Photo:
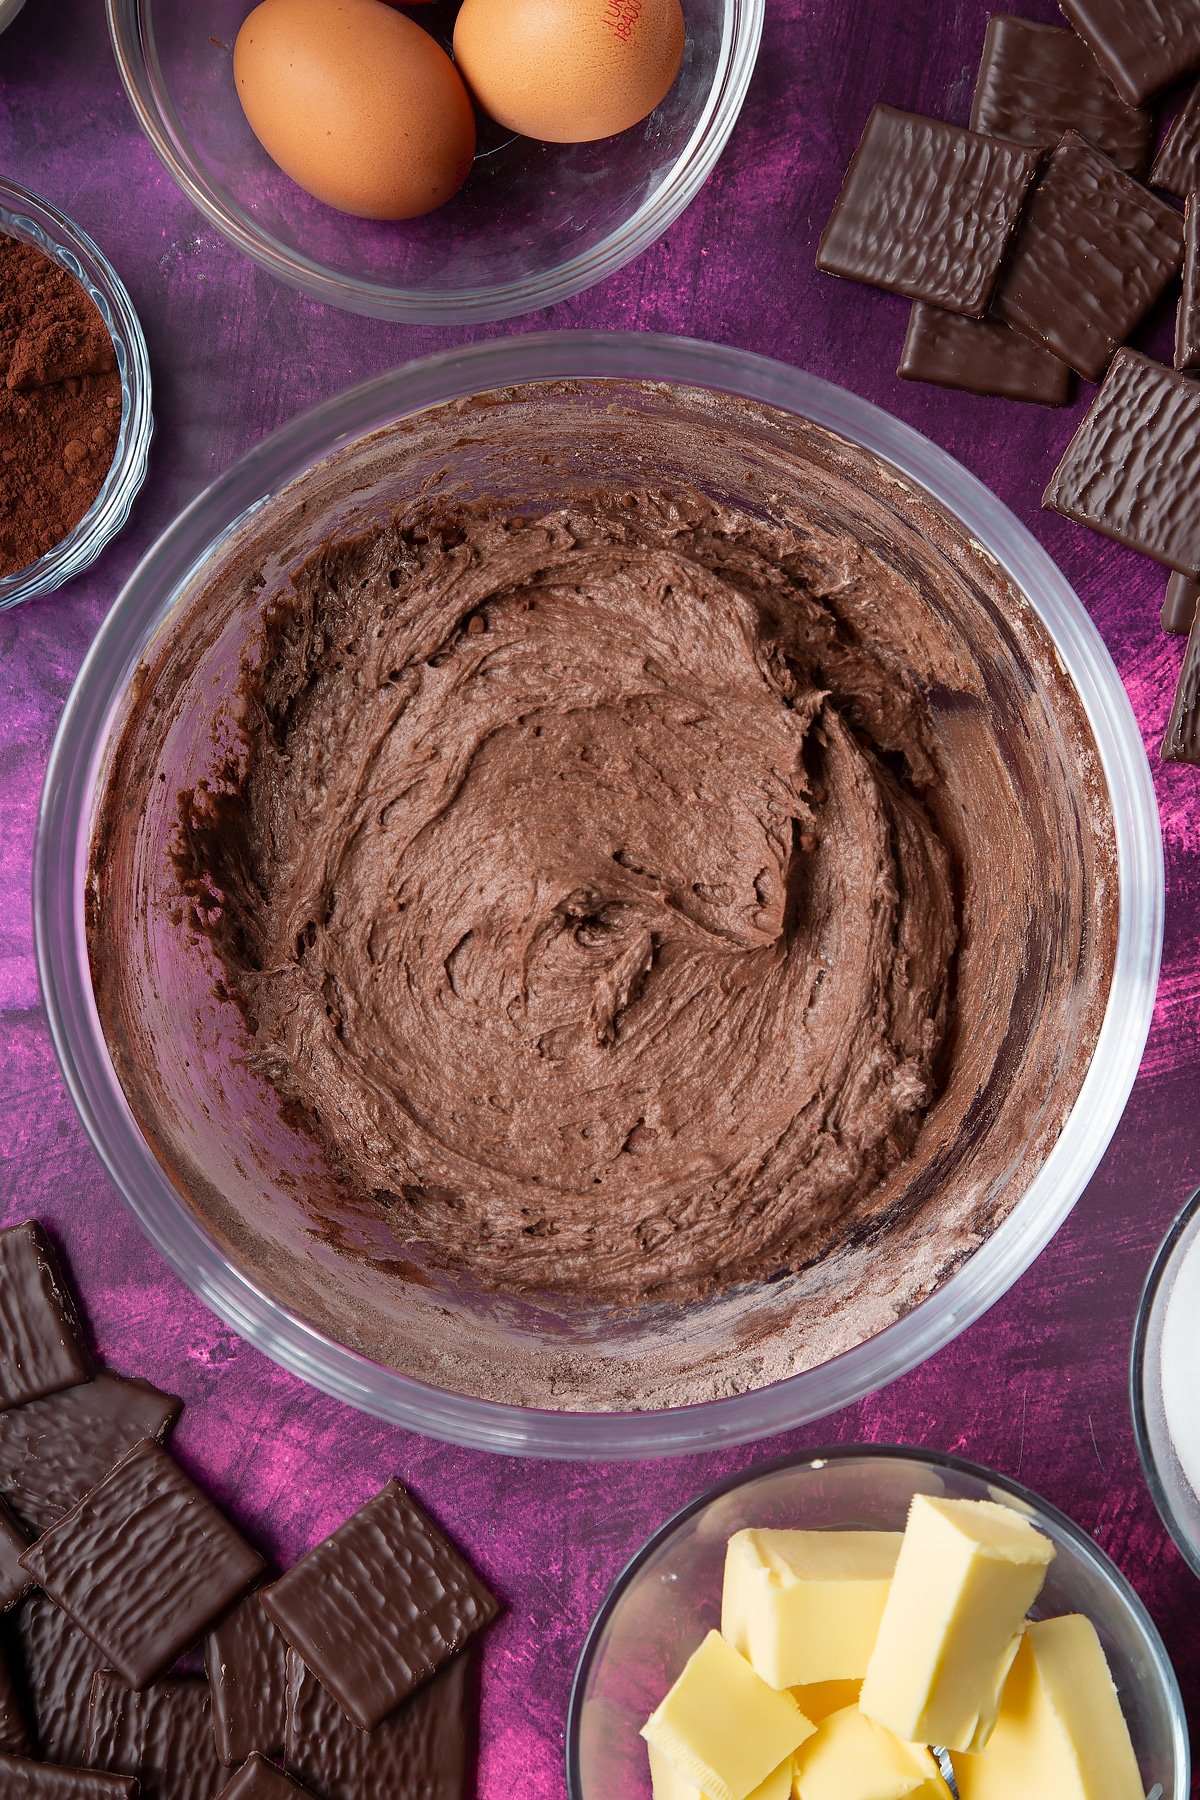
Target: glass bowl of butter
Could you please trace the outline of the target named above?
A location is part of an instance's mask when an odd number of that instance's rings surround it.
[[[1157,1629],[1126,1579],[1082,1529],[1019,1484],[957,1458],[903,1448],[845,1446],[773,1462],[732,1478],[687,1506],[650,1539],[615,1583],[591,1629],[577,1669],[566,1732],[569,1800],[862,1800],[885,1793],[896,1800],[1066,1800],[1189,1800],[1190,1770],[1187,1730],[1178,1683]]]

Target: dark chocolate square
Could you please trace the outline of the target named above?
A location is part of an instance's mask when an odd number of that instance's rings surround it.
[[[136,1780],[100,1771],[50,1765],[26,1759],[0,1756],[0,1793],[4,1800],[132,1800],[139,1793]]]
[[[263,1609],[258,1594],[251,1594],[209,1634],[205,1649],[205,1663],[212,1696],[213,1721],[218,1755],[226,1766],[235,1768],[256,1752],[266,1757],[282,1754],[286,1732],[286,1641]]]
[[[1200,598],[1200,582],[1179,573],[1173,573],[1168,582],[1160,614],[1160,622],[1163,630],[1175,634],[1188,634],[1195,619]]]
[[[1036,150],[878,104],[872,111],[818,249],[817,263],[822,270],[972,316],[985,314],[1040,157]]]
[[[47,1761],[70,1766],[82,1766],[86,1763],[89,1723],[89,1697],[93,1676],[103,1665],[103,1655],[46,1595],[34,1592],[16,1614],[16,1638],[40,1754]]]
[[[970,118],[970,128],[1047,150],[1053,148],[1067,129],[1075,129],[1129,173],[1141,176],[1148,163],[1154,123],[1150,112],[1127,104],[1075,31],[1001,13],[989,19]]]
[[[263,1606],[292,1646],[360,1729],[371,1730],[458,1652],[498,1614],[498,1603],[461,1555],[397,1481],[393,1481],[262,1595]]]
[[[22,1556],[23,1565],[75,1623],[91,1637],[114,1670],[135,1688],[143,1686],[163,1670],[261,1575],[265,1563],[158,1443],[145,1440]]]
[[[1088,378],[1099,380],[1118,345],[1124,342],[1179,269],[1182,251],[1182,226],[1179,215],[1073,132],[1068,132],[1052,155],[1032,195],[994,302],[997,315]]]
[[[15,1756],[33,1756],[34,1744],[25,1710],[8,1656],[4,1648],[0,1646],[0,1753]]]
[[[457,1658],[372,1732],[362,1732],[349,1722],[339,1705],[294,1652],[289,1652],[288,1765],[319,1800],[465,1800],[475,1755],[476,1709],[473,1662],[470,1653]]]
[[[1150,175],[1152,184],[1182,198],[1200,185],[1200,83],[1190,91],[1179,113],[1171,125],[1155,158]]]
[[[53,1249],[40,1226],[31,1221],[0,1231],[0,1409],[19,1405],[89,1379],[91,1362],[82,1344],[77,1309]]]
[[[1193,619],[1185,647],[1182,665],[1160,754],[1162,761],[1200,764],[1200,612]]]
[[[181,1402],[144,1382],[99,1371],[93,1380],[0,1414],[0,1487],[21,1519],[39,1534],[57,1522],[143,1439],[164,1441],[180,1410]]]
[[[905,380],[919,380],[969,392],[1056,406],[1064,405],[1070,396],[1073,373],[1058,358],[993,317],[975,321],[915,302],[897,373]]]
[[[13,1515],[6,1503],[0,1498],[0,1612],[6,1611],[29,1592],[35,1584],[31,1575],[20,1566],[19,1559],[29,1545],[30,1537]]]
[[[219,1800],[306,1800],[312,1800],[311,1791],[303,1788],[289,1775],[258,1755],[253,1755],[220,1793]]]
[[[1059,0],[1060,8],[1104,68],[1124,98],[1136,106],[1200,67],[1200,9],[1195,0]]]
[[[1104,384],[1068,446],[1044,496],[1042,503],[1189,576],[1200,576],[1200,384],[1129,349],[1119,350]]]
[[[171,1678],[136,1692],[110,1673],[99,1673],[92,1682],[88,1764],[139,1778],[139,1800],[216,1800],[229,1774],[215,1756],[207,1682],[197,1678]]]
[[[1182,290],[1177,308],[1174,353],[1174,365],[1177,369],[1192,371],[1200,369],[1200,192],[1187,196],[1184,219],[1184,248]]]

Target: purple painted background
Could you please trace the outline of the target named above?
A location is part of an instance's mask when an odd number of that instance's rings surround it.
[[[1075,585],[1117,659],[1152,753],[1163,728],[1182,647],[1156,624],[1163,577],[1153,566],[1038,510],[1042,485],[1077,417],[899,383],[893,374],[907,315],[904,303],[815,274],[814,244],[870,105],[876,98],[964,121],[988,8],[983,0],[769,0],[765,46],[744,114],[715,178],[675,227],[632,267],[586,296],[515,324],[474,333],[403,328],[327,310],[278,285],[237,254],[182,199],[138,131],[112,64],[100,0],[32,0],[0,43],[0,169],[48,197],[92,233],[128,284],[150,342],[158,428],[148,481],[127,530],[90,571],[56,596],[0,616],[0,1222],[43,1217],[68,1247],[102,1356],[185,1397],[177,1449],[249,1530],[282,1558],[293,1558],[396,1473],[445,1519],[510,1606],[486,1655],[480,1800],[548,1800],[561,1793],[563,1725],[571,1673],[592,1613],[625,1560],[672,1511],[721,1475],[787,1449],[832,1440],[896,1440],[962,1452],[1024,1479],[1092,1531],[1141,1592],[1171,1649],[1194,1721],[1200,1725],[1200,1610],[1196,1586],[1159,1524],[1140,1476],[1126,1403],[1126,1357],[1137,1293],[1154,1247],[1200,1174],[1200,770],[1155,768],[1167,852],[1168,902],[1165,971],[1152,1037],[1124,1125],[1069,1224],[1005,1301],[924,1368],[875,1397],[803,1432],[744,1449],[653,1466],[545,1465],[456,1450],[378,1424],[306,1388],[244,1345],[186,1292],[149,1247],[99,1168],[61,1085],[44,1022],[33,961],[29,898],[32,836],[43,769],[60,710],[93,633],[137,557],[199,487],[280,421],[366,375],[469,336],[550,326],[641,327],[736,343],[837,380],[924,430],[986,480],[1036,533]],[[1055,18],[1052,7],[1027,0],[1027,14]]]

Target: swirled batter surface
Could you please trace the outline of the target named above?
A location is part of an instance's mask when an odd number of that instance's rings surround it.
[[[857,1206],[911,1150],[935,1091],[952,995],[959,912],[951,857],[927,800],[939,779],[921,686],[893,651],[867,643],[818,584],[793,535],[687,492],[603,495],[590,507],[527,520],[479,507],[431,507],[374,536],[330,547],[306,567],[287,600],[270,603],[242,681],[243,752],[224,782],[184,795],[180,867],[253,1032],[252,1062],[316,1131],[336,1172],[388,1212],[396,1230],[496,1288],[586,1293],[615,1300],[700,1294],[805,1265],[848,1229]]]

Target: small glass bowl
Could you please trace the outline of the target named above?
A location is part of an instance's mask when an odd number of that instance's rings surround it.
[[[1147,1793],[1155,1800],[1189,1800],[1190,1758],[1185,1714],[1177,1680],[1160,1636],[1138,1596],[1113,1563],[1075,1523],[1016,1482],[957,1458],[897,1446],[843,1446],[772,1462],[735,1476],[684,1508],[649,1540],[614,1583],[588,1635],[573,1684],[566,1735],[569,1800],[649,1800],[650,1785],[645,1748],[638,1731],[707,1631],[718,1626],[725,1546],[730,1534],[745,1527],[902,1530],[914,1492],[1008,1504],[1049,1537],[1057,1550],[1033,1613],[1036,1618],[1083,1612],[1096,1626],[1121,1702]]]
[[[145,478],[148,450],[153,428],[149,358],[142,329],[126,288],[94,242],[51,204],[12,181],[0,178],[0,233],[36,245],[77,279],[97,306],[113,341],[121,384],[122,413],[118,439],[109,470],[93,505],[68,535],[29,566],[0,580],[0,611],[57,588],[86,568],[124,525],[134,499]]]
[[[315,298],[358,312],[409,322],[440,324],[495,320],[542,308],[588,289],[623,266],[660,236],[692,200],[714,167],[739,114],[758,52],[766,0],[684,0],[688,34],[682,71],[669,95],[645,122],[615,137],[587,144],[552,145],[521,138],[482,121],[475,167],[465,187],[449,204],[423,219],[386,224],[348,217],[309,197],[274,166],[250,131],[237,97],[231,65],[232,43],[249,8],[246,0],[211,0],[201,9],[174,0],[106,0],[117,64],[138,120],[165,166],[188,198],[231,241],[271,273]],[[455,7],[444,0],[420,10],[420,22],[449,47]]]
[[[1185,1259],[1200,1237],[1200,1193],[1198,1189],[1180,1212],[1155,1255],[1142,1292],[1135,1323],[1130,1366],[1130,1395],[1135,1437],[1145,1477],[1159,1515],[1187,1564],[1200,1577],[1200,1493],[1193,1468],[1191,1480],[1176,1450],[1168,1422],[1169,1399],[1164,1396],[1163,1340],[1169,1306]],[[1200,1359],[1198,1355],[1196,1375],[1200,1378]],[[1195,1342],[1194,1318],[1191,1336]]]
[[[13,22],[24,6],[26,0],[0,0],[0,32],[2,32]]]
[[[185,1281],[235,1329],[300,1377],[382,1418],[474,1448],[562,1457],[659,1457],[756,1439],[832,1412],[917,1365],[982,1314],[1033,1261],[1078,1200],[1122,1114],[1149,1027],[1162,937],[1162,854],[1148,766],[1130,704],[1096,630],[1056,567],[1005,507],[939,448],[855,396],[787,367],[730,348],[650,335],[572,331],[472,344],[378,377],[301,416],[259,444],[183,512],[137,569],[101,627],[65,709],[47,772],[34,857],[34,923],[42,992],[63,1075],[99,1156],[146,1230]],[[386,1324],[407,1334],[404,1354],[383,1362],[351,1343],[329,1265],[295,1300],[279,1293],[285,1257],[307,1283],[312,1241],[298,1214],[303,1255],[275,1240],[254,1263],[201,1215],[197,1197],[271,1191],[288,1231],[294,1191],[278,1181],[286,1156],[308,1153],[267,1119],[250,1132],[251,1084],[234,1096],[224,1021],[198,1043],[195,1022],[208,1007],[204,964],[166,952],[148,992],[159,1015],[137,1037],[157,1048],[145,1064],[154,1085],[170,1079],[174,1097],[144,1133],[113,1066],[93,990],[86,926],[93,819],[131,698],[194,597],[245,544],[278,532],[288,559],[379,508],[390,517],[430,472],[447,468],[439,411],[470,395],[559,383],[553,456],[497,403],[454,458],[454,478],[520,497],[523,508],[562,494],[560,468],[586,467],[591,479],[705,482],[703,446],[720,419],[737,503],[787,479],[797,432],[833,432],[844,456],[884,457],[907,507],[920,492],[991,558],[1009,603],[995,615],[1007,641],[1016,630],[1047,636],[1086,713],[1111,809],[1120,918],[1111,986],[1091,1065],[1054,1146],[1032,1176],[1019,1164],[1001,1223],[903,1314],[840,1352],[769,1384],[736,1386],[694,1405],[621,1399],[619,1381],[644,1382],[665,1350],[720,1376],[735,1340],[738,1314],[708,1322],[700,1305],[682,1332],[676,1314],[552,1313],[546,1307],[493,1310],[487,1297],[411,1283]],[[557,1395],[519,1405],[485,1395],[484,1366],[546,1386],[565,1356],[598,1343],[608,1392],[573,1409]],[[631,465],[621,447],[619,402],[654,423],[656,451]],[[148,787],[142,835],[161,843],[183,775]],[[178,1185],[156,1151],[164,1132],[189,1136],[181,1156],[199,1175]],[[208,701],[202,728],[175,732],[178,753],[209,755]],[[766,1300],[783,1331],[798,1305],[789,1286],[774,1283]],[[427,1352],[452,1332],[453,1351],[434,1369]],[[212,653],[233,646],[223,632]]]

